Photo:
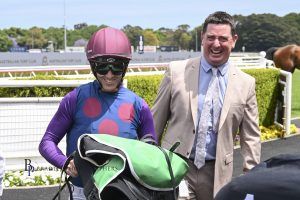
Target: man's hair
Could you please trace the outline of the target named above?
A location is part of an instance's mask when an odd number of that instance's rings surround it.
[[[202,32],[203,33],[205,33],[207,29],[208,24],[228,24],[231,28],[231,32],[232,36],[236,34],[236,24],[232,16],[225,12],[221,11],[217,11],[209,15],[206,19],[203,25]]]

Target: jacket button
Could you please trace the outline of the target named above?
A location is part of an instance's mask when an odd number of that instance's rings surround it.
[[[195,134],[195,129],[193,129],[193,134]]]
[[[189,155],[191,153],[188,152],[185,154]]]

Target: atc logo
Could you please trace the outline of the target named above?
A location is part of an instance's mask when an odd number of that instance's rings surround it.
[[[47,56],[43,56],[42,61],[42,66],[47,66],[48,64],[48,60]]]
[[[29,159],[24,159],[25,165],[24,171],[28,171],[28,176],[30,176],[31,172],[34,172],[35,171],[35,167],[31,164],[31,160]]]
[[[30,161],[32,160],[30,159],[24,159],[24,165],[25,163],[24,171],[27,171],[28,172],[28,176],[32,175],[33,172],[42,171],[60,171],[60,169],[56,167],[50,166],[42,166],[38,165],[38,163]]]

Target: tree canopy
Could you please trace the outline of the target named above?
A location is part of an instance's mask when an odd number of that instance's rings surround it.
[[[271,47],[277,47],[289,44],[300,44],[300,13],[290,13],[282,17],[280,17],[274,14],[252,14],[248,16],[236,15],[233,16],[237,23],[237,32],[239,37],[234,51],[242,51],[243,46],[247,52],[255,52],[265,50]],[[201,45],[201,36],[202,24],[193,29],[187,24],[178,25],[177,28],[173,29],[162,27],[157,30],[149,28],[144,29],[139,26],[132,26],[128,24],[121,29],[126,33],[133,47],[137,47],[139,43],[139,38],[142,34],[144,38],[144,45],[159,46],[176,46],[182,50],[199,50]],[[25,29],[14,27],[11,28],[0,30],[0,51],[7,51],[16,44],[21,47],[36,48],[46,48],[51,40],[55,50],[64,49],[64,28],[51,27],[47,28],[33,27],[29,29]],[[67,30],[67,46],[73,46],[75,42],[81,39],[88,40],[94,32],[101,28],[108,26],[103,24],[99,26],[95,25],[89,25],[82,27],[79,29]]]

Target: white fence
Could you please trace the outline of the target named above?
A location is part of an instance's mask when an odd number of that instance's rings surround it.
[[[61,99],[62,98],[0,98],[0,146],[3,152],[3,154],[6,160],[6,170],[23,169],[24,171],[25,159],[30,159],[34,165],[42,166],[49,165],[40,155],[38,151],[38,146],[48,124],[55,112]],[[59,146],[65,149],[65,142],[62,142]]]
[[[38,74],[59,76],[73,78],[71,77],[81,78],[79,77],[90,78],[94,76],[91,71],[89,65],[80,65],[70,66],[42,66],[24,67],[14,66],[4,67],[0,67],[0,77],[5,78],[13,78],[30,77],[34,77]],[[136,75],[144,75],[149,73],[154,74],[160,74],[165,71],[169,63],[141,63],[137,64],[130,64],[127,71],[126,76]]]
[[[39,154],[38,147],[40,142],[51,119],[55,113],[58,107],[62,97],[41,97],[39,98],[0,98],[0,148],[6,161],[6,170],[24,170],[30,159],[30,161],[32,166],[36,167],[50,167],[50,164]],[[17,80],[10,80],[8,81],[0,81],[0,87],[24,87],[47,86],[70,87],[75,87],[88,82],[91,80],[37,80],[33,81]],[[65,153],[66,147],[65,137],[59,144],[60,149]],[[127,80],[125,79],[122,84],[127,88]]]
[[[288,136],[290,135],[291,116],[291,111],[292,87],[292,73],[281,70],[280,73],[284,78],[285,76],[285,80],[280,80],[279,83],[280,84],[284,86],[284,88],[282,92],[283,100],[282,105],[278,104],[276,110],[280,109],[279,106],[282,106],[283,113],[282,120],[282,124],[281,124],[276,121],[274,122],[277,124],[281,126],[285,131],[285,135]],[[275,118],[278,118],[278,116],[275,116]]]

